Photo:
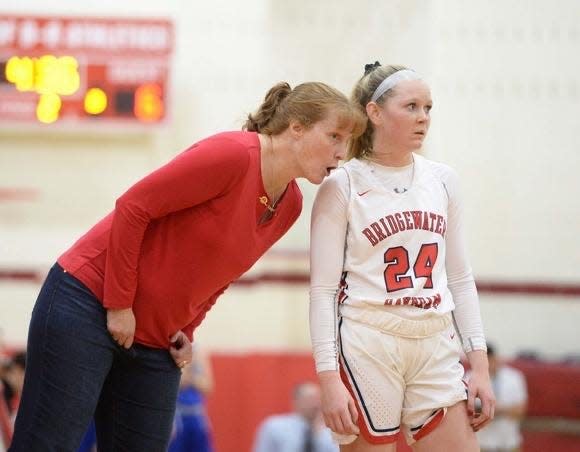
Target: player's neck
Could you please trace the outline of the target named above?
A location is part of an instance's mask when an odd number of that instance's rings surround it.
[[[384,147],[373,147],[373,151],[368,158],[369,160],[384,166],[393,167],[400,167],[407,166],[413,163],[413,158],[412,151],[408,150],[396,150],[392,148]]]

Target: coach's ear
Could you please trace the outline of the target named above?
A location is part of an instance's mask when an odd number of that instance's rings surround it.
[[[291,119],[289,123],[289,127],[288,127],[292,135],[295,139],[297,139],[301,138],[304,133],[306,129],[304,125],[300,122],[294,119]]]

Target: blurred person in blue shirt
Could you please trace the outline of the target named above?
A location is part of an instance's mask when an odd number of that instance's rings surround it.
[[[213,452],[211,429],[206,410],[205,398],[213,390],[213,377],[208,356],[201,350],[197,344],[193,344],[193,355],[191,364],[183,368],[177,402],[174,424],[174,432],[167,452]]]

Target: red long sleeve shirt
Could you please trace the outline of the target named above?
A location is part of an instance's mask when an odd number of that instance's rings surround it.
[[[91,229],[58,259],[58,263],[67,271],[85,284],[106,308],[132,308],[136,318],[135,342],[154,347],[168,348],[170,337],[180,330],[191,336],[219,295],[257,261],[295,222],[301,211],[302,195],[295,181],[291,182],[277,206],[275,216],[261,225],[259,221],[266,208],[257,199],[265,194],[261,173],[260,144],[257,134],[252,132],[226,132],[208,138],[193,145],[164,166],[139,181],[118,199],[114,210]]]

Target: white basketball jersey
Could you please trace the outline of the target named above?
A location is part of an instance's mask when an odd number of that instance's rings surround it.
[[[425,318],[449,313],[454,307],[451,294],[448,288],[445,266],[445,238],[447,223],[449,196],[441,175],[442,165],[414,154],[414,166],[412,180],[407,190],[399,194],[387,186],[375,175],[372,163],[362,160],[352,159],[343,166],[348,175],[350,190],[348,222],[343,276],[337,300],[340,306],[341,314],[346,316],[358,307],[373,307],[407,318]]]

